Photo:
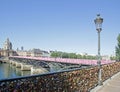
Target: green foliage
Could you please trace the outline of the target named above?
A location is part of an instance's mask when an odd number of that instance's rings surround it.
[[[117,38],[118,43],[116,47],[116,60],[120,61],[120,33]]]
[[[114,56],[110,56],[110,60],[116,60],[116,57]]]
[[[51,57],[55,57],[64,58],[68,58],[81,59],[96,59],[96,56],[87,55],[83,55],[74,53],[70,53],[58,51],[55,51],[51,53]]]
[[[78,59],[82,59],[82,55],[78,54],[77,53],[77,57]]]

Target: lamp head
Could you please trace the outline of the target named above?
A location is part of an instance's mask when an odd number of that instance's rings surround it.
[[[100,17],[100,14],[97,14],[97,17],[94,21],[96,26],[96,30],[101,30],[102,28],[103,18]]]

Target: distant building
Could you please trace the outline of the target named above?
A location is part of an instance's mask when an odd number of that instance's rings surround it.
[[[106,55],[103,55],[102,58],[102,60],[110,60],[110,56]]]
[[[47,51],[42,51],[42,57],[50,57],[50,53]]]
[[[24,49],[23,45],[21,48],[22,52]]]
[[[31,57],[29,56],[36,57],[50,57],[50,55],[48,51],[46,51],[38,49],[33,49],[31,50],[26,51],[24,50],[18,50],[17,53],[19,56],[28,56]]]
[[[80,54],[80,55],[85,56],[87,56],[89,54],[85,52],[81,53]]]
[[[18,49],[17,50],[16,52],[18,56],[27,56],[27,51],[22,51]]]
[[[0,55],[3,56],[12,56],[16,55],[16,52],[12,50],[12,44],[9,39],[8,37],[7,39],[3,45],[3,47],[4,48],[0,49]]]
[[[4,50],[12,50],[12,44],[9,40],[9,39],[8,37],[4,44],[3,49]]]
[[[6,57],[11,56],[27,56],[31,57],[29,56],[36,57],[50,57],[50,53],[47,51],[42,50],[38,49],[34,49],[26,51],[28,50],[24,50],[23,46],[22,46],[20,51],[17,47],[17,49],[15,52],[12,48],[12,44],[9,39],[8,37],[7,40],[4,42],[3,47],[4,48],[0,48],[0,56],[8,56]]]

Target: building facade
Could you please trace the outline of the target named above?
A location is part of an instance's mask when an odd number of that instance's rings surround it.
[[[9,39],[8,37],[7,39],[3,45],[3,48],[0,49],[0,56],[4,56],[9,57],[7,56],[12,56],[16,55],[16,53],[12,48],[12,44]]]
[[[0,56],[7,56],[5,57],[14,56],[22,56],[35,57],[50,57],[50,53],[47,51],[42,50],[38,49],[36,49],[28,50],[28,51],[23,49],[23,45],[21,48],[21,49],[20,51],[17,47],[17,49],[15,52],[12,48],[12,44],[9,39],[10,38],[7,38],[3,45],[3,48],[0,49]]]
[[[48,51],[46,51],[38,49],[34,49],[30,50],[26,51],[28,50],[18,50],[16,51],[18,55],[18,56],[22,56],[35,57],[50,57],[50,55]]]

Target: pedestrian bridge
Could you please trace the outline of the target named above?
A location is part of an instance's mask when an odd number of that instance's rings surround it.
[[[46,58],[38,57],[40,58],[36,57],[38,58],[34,57],[26,57],[16,56],[12,56],[14,57],[9,57],[9,63],[10,63],[14,66],[16,66],[16,68],[21,68],[21,70],[30,70],[32,75],[33,73],[34,75],[33,71],[35,72],[37,71],[38,73],[36,74],[40,73],[53,72],[65,70],[70,69],[77,68],[81,68],[90,66],[92,65],[84,64],[80,64],[73,62],[74,63],[70,62],[67,61],[71,59],[66,60],[68,59],[54,58]]]
[[[8,58],[10,59],[9,62],[15,66],[17,67],[15,68],[21,68],[21,70],[30,70],[32,75],[33,73],[34,75],[34,71],[36,74],[36,70],[38,75],[40,73],[53,72],[65,70],[76,68],[82,68],[89,67],[97,65],[97,60],[93,60],[77,59],[61,58],[50,58],[46,57],[48,58],[44,57],[29,57],[17,56],[13,56]],[[108,61],[105,60],[102,60],[101,63],[102,64],[107,64],[113,62],[115,61],[106,60]]]
[[[13,56],[9,58],[12,58],[21,59],[19,58],[24,59],[37,60],[44,61],[53,62],[60,63],[73,64],[78,64],[91,65],[97,65],[97,60],[81,59],[77,59],[65,58],[57,58],[43,57],[31,57],[17,56]],[[106,64],[111,63],[116,61],[106,60],[101,60],[101,64]]]
[[[21,77],[9,79],[0,80],[0,92],[17,92],[15,91],[24,92],[30,92],[30,91],[34,92],[38,92],[39,89],[39,92],[89,92],[93,89],[98,85],[98,74],[99,68],[98,66],[94,66],[92,67],[80,68],[76,68],[74,69],[61,71],[49,73],[43,74],[33,75],[31,76]],[[120,72],[120,62],[111,62],[113,63],[105,64],[104,64],[101,66],[102,70],[102,80],[103,82],[111,78],[111,77],[119,72]],[[116,79],[112,81],[118,84],[119,83],[114,81],[116,81]],[[115,87],[114,85],[110,83],[110,86],[114,86]],[[99,92],[108,92],[106,91],[98,91]],[[119,92],[119,89],[118,91],[115,92]],[[96,91],[94,91],[94,92],[98,92]],[[116,78],[118,79],[120,78]],[[116,87],[118,87],[117,85]]]

